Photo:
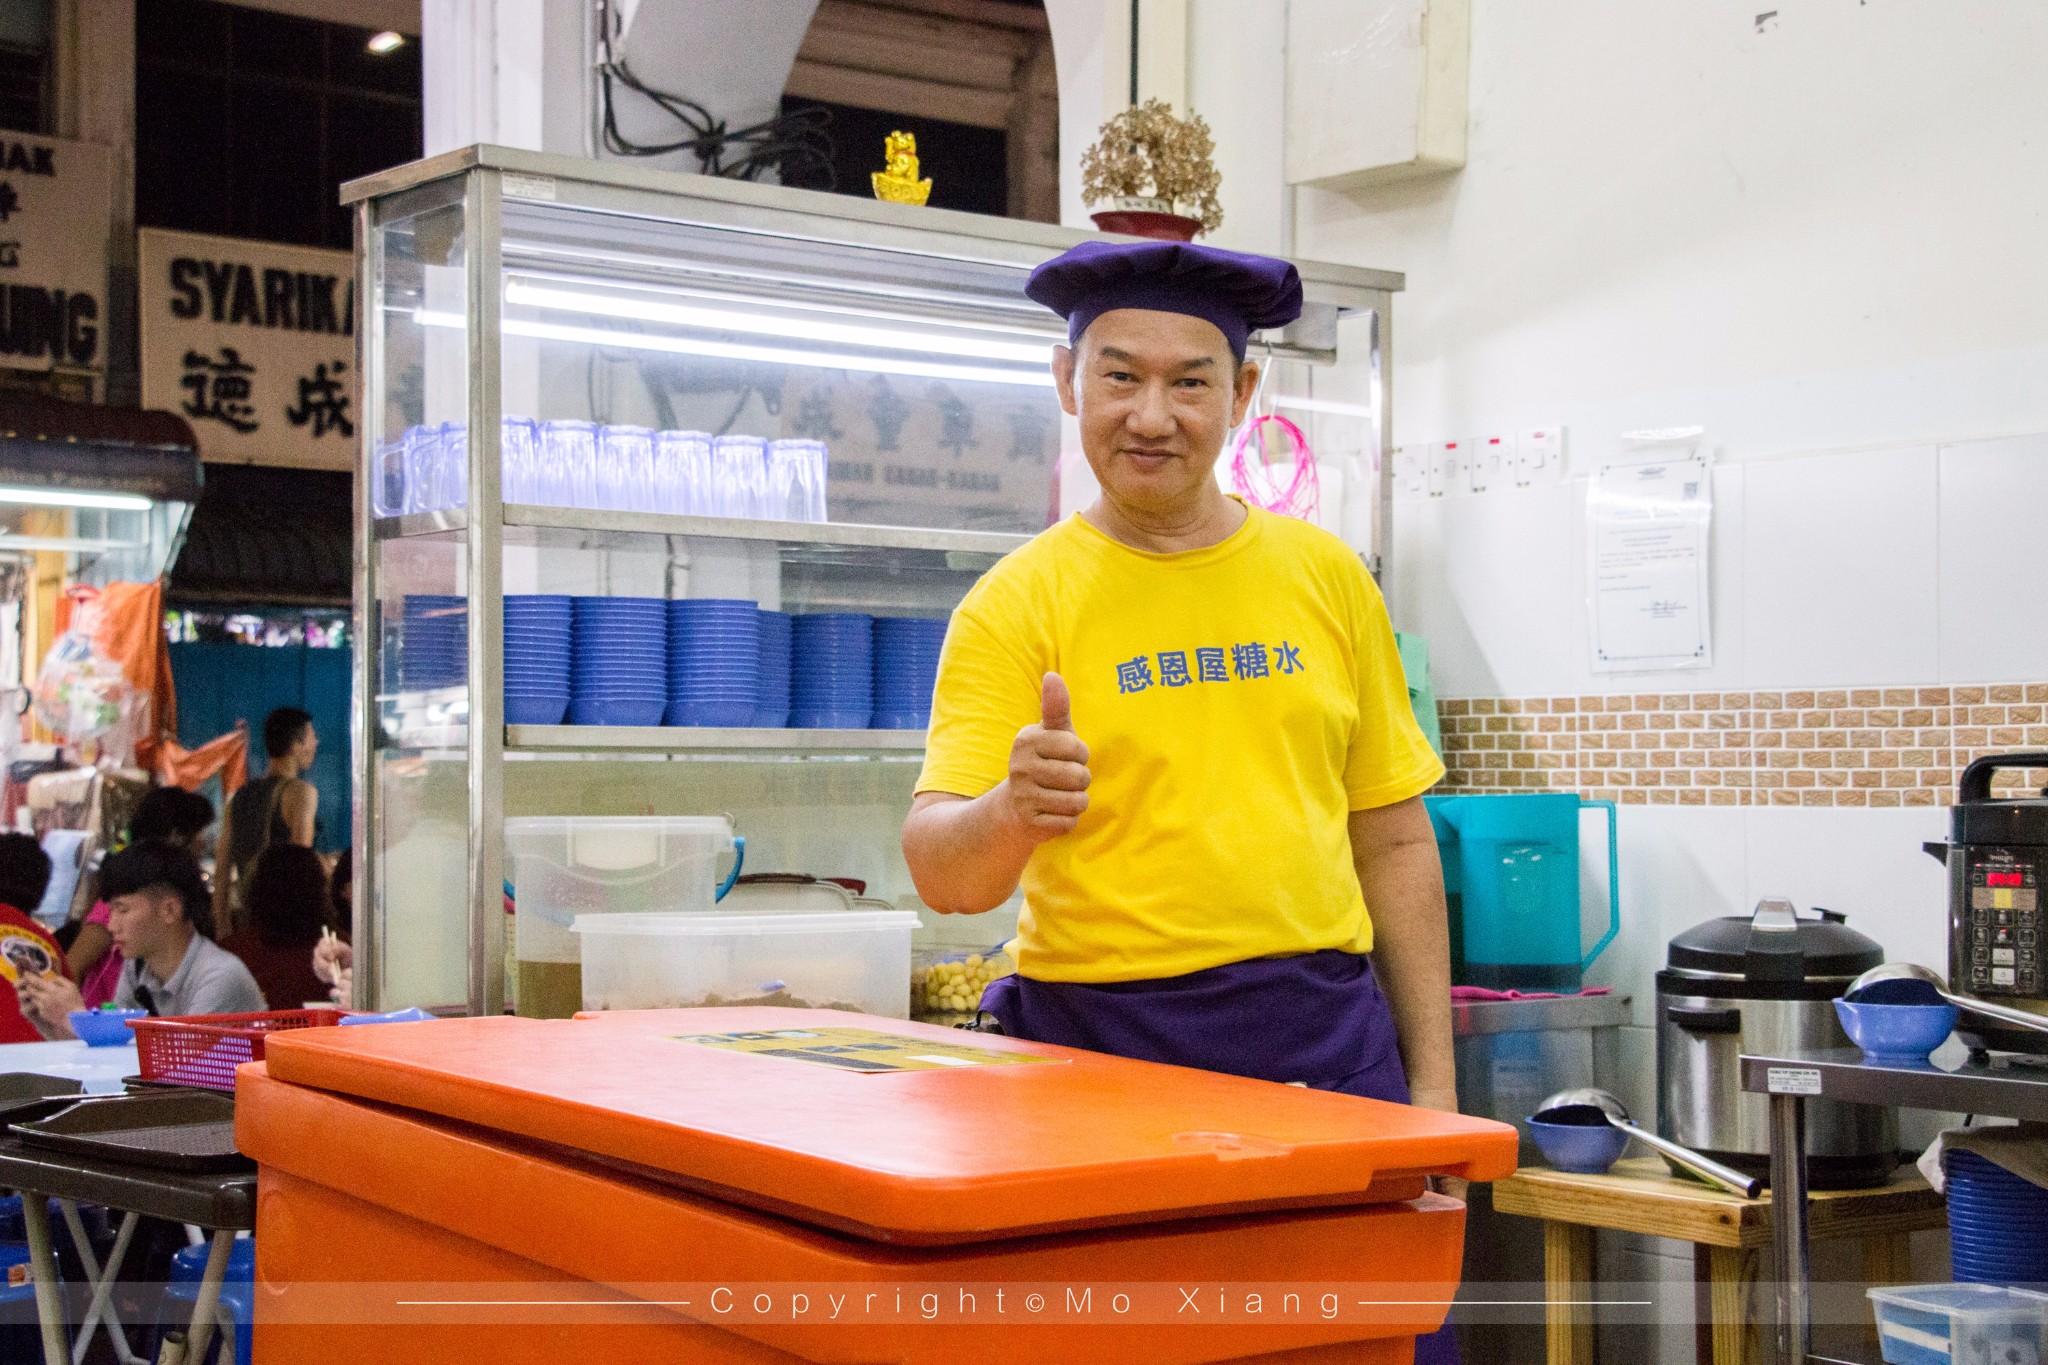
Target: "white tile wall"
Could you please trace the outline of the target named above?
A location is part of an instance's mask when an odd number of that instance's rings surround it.
[[[1938,675],[1936,451],[1932,446],[1753,463],[1746,470],[1742,624],[1747,683],[1750,688],[1932,682]]]
[[[1941,682],[1964,682],[2048,679],[2048,515],[2048,434],[1946,446],[1939,453],[1940,529],[1939,620]]]

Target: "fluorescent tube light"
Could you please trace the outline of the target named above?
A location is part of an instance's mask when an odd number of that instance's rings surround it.
[[[838,345],[859,346],[1045,365],[1049,362],[1051,339],[1036,343],[1000,341],[984,337],[920,332],[731,310],[637,298],[549,288],[515,280],[506,286],[507,303],[561,311],[654,322],[713,331],[737,332]]]
[[[958,365],[887,356],[867,356],[745,344],[509,319],[502,324],[503,334],[546,340],[716,358],[959,381],[996,383],[1049,388],[1055,384],[1049,369],[1034,370]],[[462,315],[421,309],[411,316],[421,325],[461,328],[466,325]]]
[[[0,486],[0,505],[5,503],[127,511],[147,511],[155,505],[154,500],[142,495],[57,488]]]

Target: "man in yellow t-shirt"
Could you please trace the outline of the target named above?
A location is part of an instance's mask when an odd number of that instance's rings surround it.
[[[1287,263],[1179,243],[1089,243],[1037,269],[1026,291],[1068,319],[1071,346],[1055,349],[1054,377],[1101,487],[1100,499],[997,564],[956,610],[943,651],[926,762],[902,843],[921,896],[940,912],[985,912],[1023,885],[1016,977],[996,982],[983,1004],[1016,1036],[1453,1110],[1447,919],[1433,830],[1419,798],[1444,772],[1413,720],[1385,604],[1357,556],[1327,532],[1226,498],[1212,474],[1228,429],[1242,420],[1258,377],[1244,353],[1247,334],[1299,316],[1301,284]]]

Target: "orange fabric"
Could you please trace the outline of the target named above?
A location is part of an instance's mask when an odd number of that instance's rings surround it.
[[[221,778],[223,801],[235,794],[247,781],[248,731],[239,724],[235,729],[207,742],[196,749],[187,749],[167,735],[159,743],[155,769],[160,784],[195,790],[217,773]]]
[[[163,626],[162,582],[145,582],[115,582],[102,587],[76,586],[66,591],[57,609],[59,632],[75,628],[89,635],[94,652],[119,664],[129,684],[152,699],[148,731],[138,740],[136,763],[146,769],[155,767],[158,737],[176,734],[177,723],[175,690]]]
[[[834,1011],[756,1008],[621,1012],[563,1021],[484,1016],[388,1029],[311,1029],[280,1034],[266,1045],[270,1075],[291,1083],[394,1104],[702,1180],[816,1224],[899,1245],[925,1245],[1084,1226],[1308,1205],[1364,1204],[1420,1194],[1424,1173],[1493,1181],[1514,1170],[1518,1140],[1512,1126],[1469,1117],[1014,1039]],[[991,1065],[872,1075],[675,1041],[678,1034],[847,1027],[1059,1059],[1057,1064]],[[1405,1187],[1374,1186],[1383,1174]]]
[[[950,1323],[942,1330],[890,1322],[803,1325],[714,1318],[699,1306],[670,1308],[677,1318],[710,1319],[718,1353],[609,1351],[635,1324],[652,1333],[645,1307],[559,1313],[559,1349],[515,1348],[504,1360],[578,1362],[628,1359],[774,1361],[785,1351],[804,1361],[944,1365],[967,1359],[1038,1365],[1141,1360],[1156,1365],[1228,1360],[1290,1365],[1408,1362],[1414,1335],[1440,1326],[1462,1253],[1464,1206],[1435,1194],[1404,1203],[1165,1223],[938,1248],[890,1246],[850,1239],[481,1129],[288,1084],[270,1074],[281,1041],[312,1034],[434,1033],[444,1022],[273,1035],[264,1062],[241,1067],[236,1094],[237,1147],[259,1162],[258,1359],[282,1363],[364,1359],[447,1362],[497,1359],[494,1349],[537,1321],[529,1307],[496,1314],[473,1306],[425,1320],[453,1324],[432,1349],[409,1347],[392,1327],[350,1326],[329,1296],[346,1283],[457,1291],[455,1298],[575,1298],[583,1286],[860,1284],[880,1291],[917,1285],[1090,1285],[1166,1292],[1173,1284],[1378,1285],[1410,1289],[1368,1320],[1020,1326],[1015,1318]],[[562,1294],[490,1294],[491,1283],[568,1284]],[[621,1093],[659,1078],[623,1064],[611,1070]],[[567,1032],[573,1021],[524,1021]],[[905,1077],[850,1077],[869,1086]],[[918,1107],[905,1125],[934,1112]]]

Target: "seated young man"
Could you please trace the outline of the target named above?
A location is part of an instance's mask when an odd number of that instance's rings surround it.
[[[0,992],[0,1043],[41,1041],[42,1034],[24,1014],[20,994],[22,982],[65,973],[65,956],[54,938],[29,913],[40,904],[52,873],[50,860],[32,836],[19,833],[0,834],[0,977],[13,987]]]
[[[239,958],[217,946],[201,929],[210,927],[209,893],[197,862],[183,848],[159,843],[134,846],[107,858],[101,869],[100,893],[110,906],[109,930],[125,961],[112,1003],[121,1008],[142,1008],[164,1017],[263,1011],[267,1003],[253,976]],[[46,1038],[72,1038],[66,1014],[82,1005],[77,986],[65,978],[49,976],[25,980],[20,987],[25,1008]]]

